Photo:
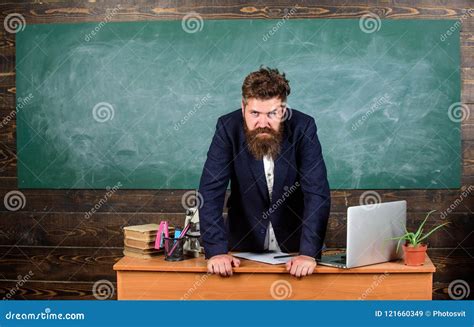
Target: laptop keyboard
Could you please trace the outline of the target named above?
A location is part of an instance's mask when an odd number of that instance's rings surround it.
[[[344,254],[345,255],[341,255],[340,258],[339,257],[338,255],[331,255],[323,256],[329,258],[330,258],[334,256],[337,256],[339,259],[330,260],[328,261],[335,263],[346,264],[346,255]]]

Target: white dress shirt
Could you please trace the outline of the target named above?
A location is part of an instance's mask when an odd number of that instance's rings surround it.
[[[263,157],[264,167],[270,201],[272,200],[272,194],[274,179],[274,161],[270,156],[267,155]],[[277,251],[282,252],[279,246],[270,220],[269,223],[265,240],[264,247],[265,250],[273,251]]]

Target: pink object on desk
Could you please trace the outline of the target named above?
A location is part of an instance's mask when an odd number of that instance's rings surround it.
[[[156,249],[160,249],[164,237],[169,237],[168,224],[168,222],[166,221],[161,221],[159,227],[157,235],[155,240],[155,244],[154,248]]]
[[[185,227],[181,233],[179,237],[179,239],[183,238],[186,234],[189,229],[191,224],[189,222],[187,226],[185,226]],[[169,253],[169,256],[171,256],[178,245],[178,242],[176,242],[176,243],[171,249]]]

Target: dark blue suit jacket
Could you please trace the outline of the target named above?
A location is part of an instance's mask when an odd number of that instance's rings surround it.
[[[256,160],[247,148],[243,126],[243,112],[239,109],[219,118],[216,127],[216,131],[209,149],[200,182],[199,190],[203,201],[199,210],[201,234],[206,258],[232,251],[244,251],[259,252],[264,250],[264,241],[269,220],[271,221],[277,240],[282,251],[295,252],[305,255],[320,258],[323,243],[327,227],[330,207],[330,193],[325,165],[314,119],[310,116],[291,108],[291,117],[284,122],[284,132],[280,154],[275,160],[274,183],[271,203],[269,197],[264,171],[263,160]],[[231,193],[227,202],[228,216],[226,223],[223,218],[225,194],[230,179],[231,185]]]

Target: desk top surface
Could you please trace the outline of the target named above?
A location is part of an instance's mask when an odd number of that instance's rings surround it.
[[[141,259],[129,257],[123,257],[112,267],[117,271],[145,271],[168,272],[207,272],[207,262],[203,256],[176,262],[165,261],[163,256],[150,259]],[[388,262],[366,266],[356,268],[346,269],[324,266],[318,264],[314,273],[424,273],[434,273],[436,269],[429,257],[426,255],[424,266],[405,266],[402,260]],[[287,273],[284,264],[272,265],[248,260],[244,259],[240,259],[240,267],[234,267],[234,273]]]

